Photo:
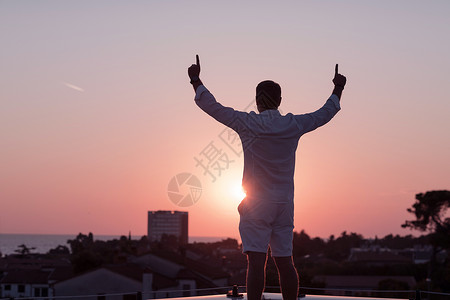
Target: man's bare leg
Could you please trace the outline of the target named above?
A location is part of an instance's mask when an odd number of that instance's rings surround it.
[[[279,275],[279,279],[283,300],[293,300],[297,299],[298,291],[298,274],[295,268],[293,261],[292,256],[287,257],[273,257],[278,270]]]
[[[261,300],[265,284],[265,270],[267,258],[267,254],[265,253],[248,251],[247,254],[248,263],[247,274],[247,300]]]

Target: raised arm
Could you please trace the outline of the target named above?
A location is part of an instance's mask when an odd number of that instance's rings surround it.
[[[318,110],[314,112],[306,114],[300,115],[296,115],[295,118],[299,127],[301,134],[309,132],[329,122],[335,115],[340,109],[340,100],[344,87],[346,83],[346,77],[338,73],[338,63],[335,67],[335,72],[333,80],[332,80],[335,86],[332,93],[330,97],[322,107]]]
[[[188,69],[188,74],[192,85],[196,93],[195,97],[195,101],[198,106],[205,112],[212,117],[221,123],[237,131],[243,123],[238,120],[241,118],[245,118],[248,113],[237,111],[230,107],[226,107],[216,101],[215,97],[211,94],[203,84],[199,78],[200,70],[200,64],[199,57],[200,56],[196,55],[196,64],[191,65]]]

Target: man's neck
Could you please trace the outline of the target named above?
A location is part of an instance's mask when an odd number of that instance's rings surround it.
[[[265,111],[274,110],[278,110],[278,108],[259,108],[258,106],[258,110],[260,114],[261,113]]]

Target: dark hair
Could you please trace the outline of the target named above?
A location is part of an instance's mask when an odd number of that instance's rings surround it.
[[[259,83],[256,88],[256,100],[257,104],[267,109],[277,109],[281,102],[281,88],[279,84],[275,82],[270,80],[266,80]]]

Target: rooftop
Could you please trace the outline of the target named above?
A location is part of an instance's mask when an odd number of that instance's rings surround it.
[[[395,299],[393,298],[384,298],[362,297],[336,296],[311,295],[306,295],[305,297],[297,298],[300,300],[379,300],[384,300]],[[243,300],[247,300],[247,296],[245,292],[242,298],[234,297],[228,297],[225,295],[215,295],[205,296],[193,297],[185,298],[187,297],[173,298],[169,298],[172,300],[179,300],[183,299],[196,300],[237,300],[241,299]],[[263,293],[263,300],[282,300],[281,293]]]

